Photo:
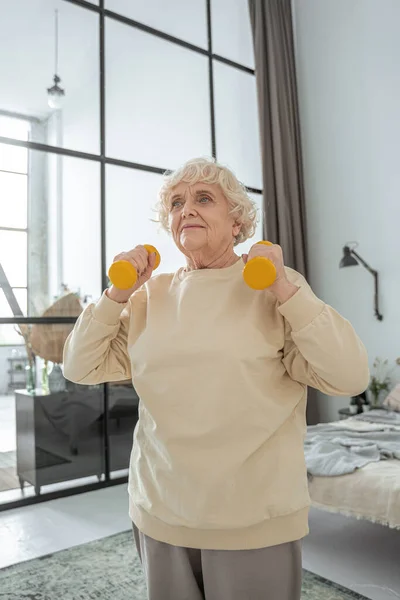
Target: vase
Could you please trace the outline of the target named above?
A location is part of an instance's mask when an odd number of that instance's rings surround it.
[[[48,382],[50,393],[54,393],[66,391],[66,381],[62,372],[61,365],[57,363],[55,363],[48,376]]]
[[[45,395],[49,394],[48,368],[48,364],[47,360],[39,359],[38,372],[39,370],[40,381],[38,381],[38,387],[40,387],[42,394],[46,394]]]
[[[36,368],[34,362],[30,363],[28,363],[25,368],[26,376],[26,389],[30,394],[34,394],[36,389]]]
[[[376,409],[382,408],[383,404],[383,402],[388,392],[385,390],[381,390],[376,394],[371,394],[370,407],[371,410]]]

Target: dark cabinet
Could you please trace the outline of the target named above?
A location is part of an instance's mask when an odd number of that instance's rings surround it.
[[[16,406],[17,470],[21,489],[26,482],[34,486],[36,494],[40,494],[41,486],[94,476],[100,480],[105,473],[104,456],[105,452],[104,423],[104,386],[71,386],[71,390],[45,394],[38,391],[34,394],[21,390],[15,392]],[[133,430],[138,418],[138,399],[131,385],[110,385],[108,389],[109,423],[108,431],[109,439],[111,470],[119,470],[128,468]]]

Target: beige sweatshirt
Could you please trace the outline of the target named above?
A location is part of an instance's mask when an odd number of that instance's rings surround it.
[[[140,398],[139,421],[135,431],[129,477],[130,515],[140,530],[151,537],[174,545],[211,549],[254,549],[300,539],[308,533],[309,496],[303,446],[305,432],[306,386],[310,385],[330,395],[354,395],[366,389],[369,381],[367,352],[349,322],[315,296],[301,275],[288,269],[288,278],[300,288],[290,300],[280,306],[270,291],[257,292],[247,287],[242,278],[242,260],[225,269],[200,270],[155,276],[123,305],[114,302],[104,294],[96,304],[88,306],[79,319],[65,346],[64,371],[66,378],[80,384],[94,384],[131,378]]]

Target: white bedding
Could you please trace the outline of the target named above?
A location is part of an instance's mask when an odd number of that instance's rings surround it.
[[[313,507],[318,508],[380,523],[390,527],[400,529],[400,460],[388,460],[375,463],[371,463],[351,474],[337,477],[313,477],[309,484],[309,490]],[[345,421],[345,426],[355,430],[370,430],[381,427],[381,425],[357,421],[351,418]],[[340,421],[333,424],[343,428],[344,422]],[[400,427],[396,427],[399,431],[400,436]]]

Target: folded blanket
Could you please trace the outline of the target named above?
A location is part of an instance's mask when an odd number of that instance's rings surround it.
[[[353,472],[369,463],[389,459],[400,459],[400,431],[383,426],[381,428],[370,431],[355,431],[348,428],[330,424],[319,424],[309,427],[304,446],[307,469],[310,476],[324,476],[328,477],[345,475]]]
[[[384,409],[374,409],[355,416],[354,419],[360,421],[364,421],[374,423],[378,423],[383,424],[400,426],[400,412],[392,412],[388,410]]]

